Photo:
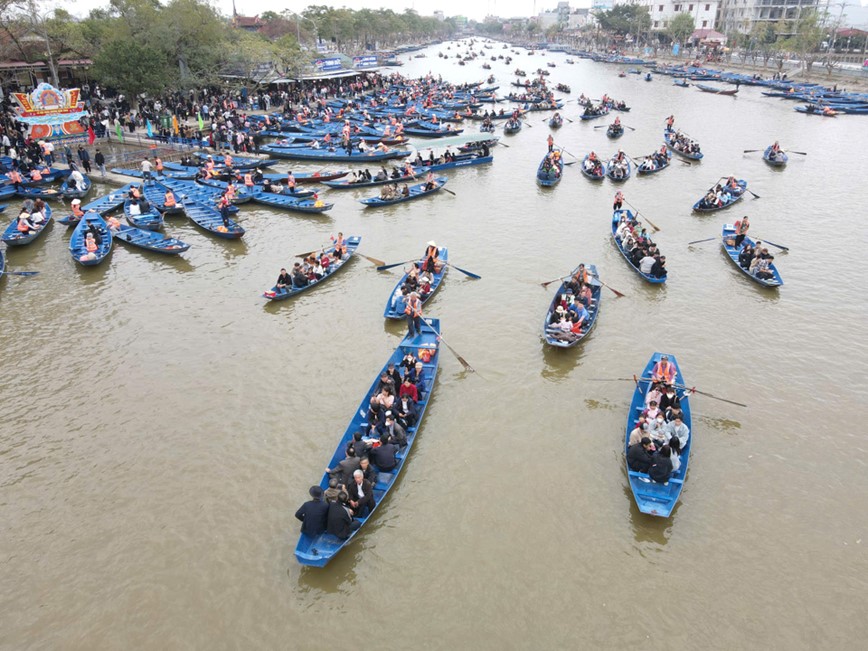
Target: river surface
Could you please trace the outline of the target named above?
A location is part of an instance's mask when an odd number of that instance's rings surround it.
[[[605,91],[633,107],[621,120],[633,129],[614,145],[570,103],[555,141],[574,154],[646,154],[659,147],[665,116],[701,142],[706,159],[623,184],[625,197],[662,229],[655,238],[668,260],[670,279],[664,287],[646,285],[626,264],[610,239],[612,183],[591,184],[571,165],[559,187],[543,191],[534,180],[549,131],[544,113],[494,149],[495,164],[447,173],[452,192],[384,210],[365,211],[356,200],[373,192],[329,193],[336,207],[321,217],[244,206],[239,217],[248,234],[239,243],[212,239],[181,218],[166,229],[193,246],[178,260],[116,247],[108,264],[78,268],[67,253],[68,231],[58,223],[36,244],[9,254],[11,268],[41,270],[39,277],[0,279],[2,427],[0,445],[0,648],[11,649],[315,649],[356,646],[389,649],[852,649],[864,646],[868,589],[868,444],[856,413],[867,401],[866,252],[868,117],[807,117],[747,86],[734,98],[674,87],[670,78],[617,77],[618,66],[521,53],[510,65],[491,64],[504,93],[517,65],[529,72],[555,60],[550,79],[597,98]],[[299,530],[293,513],[319,478],[363,393],[405,330],[383,321],[383,306],[401,271],[379,272],[361,257],[322,287],[291,301],[269,305],[260,297],[295,253],[312,250],[338,231],[363,235],[361,252],[392,263],[419,255],[430,238],[450,248],[450,261],[483,277],[474,281],[452,270],[425,313],[441,319],[445,338],[479,373],[466,373],[445,348],[431,405],[403,477],[362,534],[324,569],[303,568],[292,555]],[[589,381],[637,374],[655,350],[676,354],[689,385],[749,405],[746,409],[698,395],[692,397],[694,441],[688,481],[671,519],[639,514],[625,478],[622,439],[633,383]],[[597,327],[577,350],[549,350],[539,338],[543,316],[554,290],[539,287],[583,262],[597,264],[604,281],[627,296],[604,291]],[[775,258],[786,285],[771,292],[753,284],[730,263],[717,241],[687,247],[748,213],[754,234],[791,248]],[[719,176],[744,177],[759,197],[710,216],[693,216],[691,206]],[[413,76],[430,71],[457,82],[483,79],[482,57],[464,67],[436,56],[454,44],[431,47],[399,71]],[[762,149],[777,138],[785,148],[808,152],[779,172],[743,149]]]

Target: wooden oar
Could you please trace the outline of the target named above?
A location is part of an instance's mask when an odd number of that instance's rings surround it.
[[[789,153],[801,155],[805,156],[808,155],[807,152],[796,151],[790,150],[786,150],[786,153]]]
[[[783,251],[787,252],[789,251],[789,247],[787,247],[777,244],[774,243],[765,239],[766,238],[757,237],[757,241],[762,241],[763,243],[771,245]]]
[[[475,369],[456,351],[446,342],[441,333],[437,331],[429,320],[423,318],[422,320],[437,334],[439,340],[447,347],[467,371],[476,373]]]
[[[751,194],[754,198],[758,199],[762,198],[760,196],[748,189],[746,189],[747,192]]]
[[[633,208],[637,216],[641,214],[644,221],[648,223],[654,230],[656,232],[662,230],[649,220],[646,215],[640,213],[640,211],[631,204],[624,198],[624,202],[632,208]]]
[[[626,295],[616,290],[601,280],[599,276],[590,276],[598,281],[604,286],[611,290],[612,292],[616,294],[617,297],[623,297]]]
[[[574,121],[568,118],[564,117],[564,119],[571,123],[574,123]],[[798,153],[797,151],[796,153]]]
[[[629,129],[633,131],[636,131],[636,129],[632,127],[625,125],[623,125],[624,127]]]
[[[377,270],[380,271],[386,270],[406,264],[412,262],[416,262],[416,259],[412,259],[410,260],[404,261],[397,263],[387,265],[381,264],[377,266]],[[373,263],[373,259],[366,257],[368,256],[363,256],[372,261]]]
[[[566,276],[555,279],[541,283],[540,283],[543,288],[547,288],[548,285],[555,282],[562,281],[566,279],[572,277],[568,275],[569,276]]]
[[[6,270],[1,272],[0,271],[0,276],[5,275],[3,274],[9,275],[13,275],[25,277],[29,277],[37,275],[41,272],[37,271],[20,271]]]
[[[441,188],[446,192],[454,196],[458,196],[454,192],[446,188]]]
[[[751,150],[743,150],[743,153],[752,153],[762,151],[764,151],[764,149],[753,149]]]
[[[688,392],[703,395],[710,398],[746,408],[748,408],[746,404],[723,398],[714,395],[697,389],[694,387],[687,387],[683,385],[673,384],[674,388],[679,388]],[[685,394],[684,398],[688,398]]]
[[[564,152],[570,155],[578,161],[579,161],[583,160],[581,159],[570,152],[564,148],[559,146],[560,149]]]
[[[481,279],[481,276],[463,269],[447,261],[445,263],[447,266],[455,268],[458,271],[472,278],[477,279]]]
[[[689,246],[695,244],[710,241],[719,239],[716,237],[712,237],[714,238],[708,238],[700,240],[689,242],[687,245]]]
[[[603,128],[608,128],[609,125],[599,125],[592,128],[596,129]]]

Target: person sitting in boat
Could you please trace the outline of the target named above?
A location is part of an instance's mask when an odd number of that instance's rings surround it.
[[[387,384],[381,387],[380,391],[374,394],[369,401],[368,423],[383,423],[385,419],[385,413],[391,410],[396,400],[394,387]]]
[[[632,446],[640,443],[642,438],[647,437],[647,422],[644,416],[640,415],[633,430],[631,430],[628,440],[628,448]]]
[[[675,415],[671,422],[667,423],[665,430],[668,437],[668,442],[671,443],[672,439],[677,439],[679,442],[679,449],[683,449],[686,447],[690,434],[689,428],[684,424],[682,415]]]
[[[81,219],[85,214],[81,207],[81,201],[78,199],[74,199],[72,202],[71,208],[73,215],[76,219],[76,221]]]
[[[131,216],[140,216],[142,213],[141,207],[139,201],[136,199],[132,199],[129,203],[128,211]]]
[[[93,259],[96,257],[96,253],[99,247],[99,245],[96,240],[93,233],[89,232],[85,235],[85,240],[84,244],[86,252],[82,259],[87,260]]]
[[[676,373],[675,365],[668,361],[668,355],[662,355],[660,359],[653,368],[652,373],[652,380],[658,382],[663,382],[666,386],[674,384]]]
[[[653,456],[653,460],[648,470],[649,478],[656,483],[667,484],[673,472],[673,465],[671,461],[671,450],[669,445],[664,445],[659,449],[658,453]]]
[[[112,215],[107,220],[107,225],[110,232],[114,234],[118,233],[120,230],[121,223],[117,217],[118,216]]]
[[[741,250],[738,257],[739,265],[744,269],[749,269],[751,263],[754,257],[754,248],[749,244],[745,244]]]
[[[386,170],[385,166],[381,166],[380,170],[378,172],[374,178],[375,181],[386,181],[389,177],[388,171]]]
[[[301,263],[296,262],[293,267],[292,275],[293,287],[300,288],[305,287],[309,284],[309,280],[303,271]]]
[[[668,272],[666,268],[665,269],[666,258],[665,256],[658,255],[654,256],[655,261],[651,268],[650,273],[651,276],[658,279],[666,277]]]
[[[654,459],[653,457],[654,447],[650,438],[646,436],[642,438],[638,444],[630,446],[627,451],[627,461],[629,469],[636,472],[647,473]]]
[[[69,175],[69,179],[73,187],[77,191],[84,191],[85,185],[84,177],[78,169],[74,169]]]
[[[409,187],[407,183],[404,183],[401,190],[401,196],[404,197],[409,197],[410,195],[410,191]]]
[[[426,192],[434,189],[438,186],[434,176],[433,172],[429,171],[426,176],[426,180],[424,188]]]
[[[348,505],[348,493],[342,490],[338,495],[338,500],[329,504],[328,507],[326,532],[342,540],[348,539],[352,534],[356,530],[361,526],[361,522],[353,517],[352,511]]]
[[[400,396],[398,401],[395,405],[393,409],[397,421],[405,430],[415,426],[417,419],[417,411],[416,407],[417,401],[414,401],[409,395],[405,394]],[[418,396],[418,387],[417,394]]]
[[[39,228],[31,219],[31,214],[24,211],[22,211],[17,218],[17,232],[24,236],[39,230]]]
[[[770,268],[774,260],[774,256],[770,255],[766,256],[762,256],[758,259],[758,263],[752,273],[758,278],[765,280],[769,280],[774,278],[774,275]]]

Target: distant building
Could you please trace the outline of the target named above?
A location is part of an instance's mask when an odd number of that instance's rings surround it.
[[[828,6],[827,0],[720,0],[716,24],[717,29],[728,34],[739,33],[749,33],[757,23],[775,23],[783,21],[795,25],[802,14],[808,10],[819,10]]]
[[[683,13],[691,15],[694,20],[694,24],[697,29],[710,29],[714,28],[719,4],[718,0],[639,0],[631,4],[639,4],[648,8],[651,20],[651,29],[660,31],[665,30],[676,15]]]
[[[437,10],[433,12],[433,16],[440,21],[444,21],[445,19],[445,13],[441,10]]]

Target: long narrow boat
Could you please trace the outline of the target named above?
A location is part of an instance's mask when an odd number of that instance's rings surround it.
[[[337,260],[333,262],[328,273],[324,275],[321,279],[309,282],[308,285],[302,287],[280,288],[276,285],[270,290],[263,293],[264,298],[273,301],[279,301],[294,297],[302,293],[320,285],[334,276],[336,272],[340,270],[352,259],[358,248],[361,240],[361,236],[348,236],[345,241],[346,249],[346,254],[341,260]],[[330,258],[334,255],[334,245],[324,250]]]
[[[274,148],[265,144],[260,150],[279,158],[294,160],[328,161],[343,162],[355,162],[362,163],[404,158],[410,155],[409,151],[392,150],[387,152],[380,152],[373,150],[364,153],[354,149],[351,154],[347,154],[345,150],[339,149],[332,151],[309,148],[287,149]]]
[[[563,168],[563,163],[560,155],[555,158],[551,158],[551,154],[547,153],[540,163],[536,176],[539,185],[545,187],[552,187],[558,184],[562,178]],[[550,161],[549,165],[546,169],[546,161]]]
[[[179,254],[189,249],[190,245],[180,240],[147,230],[143,230],[138,228],[122,224],[114,235],[115,239],[135,247],[154,252],[165,254]]]
[[[563,124],[563,118],[558,114],[554,114],[549,120],[548,124],[551,129],[556,129],[560,128]]]
[[[219,199],[220,193],[217,189],[203,186],[193,182],[164,179],[161,183],[162,186],[172,189],[176,196],[176,199],[180,199],[185,204],[185,213],[187,204],[194,201],[210,207],[214,207]],[[230,204],[229,209],[230,213],[237,213],[239,210],[238,206]]]
[[[253,198],[254,191],[241,184],[234,183],[235,189],[235,195],[231,202],[234,204],[242,204],[251,201]],[[226,190],[229,184],[227,181],[222,181],[214,179],[198,179],[198,183],[203,186],[213,188],[222,192]]]
[[[690,431],[690,435],[680,454],[680,467],[665,484],[653,482],[647,474],[631,470],[627,465],[627,473],[631,489],[638,508],[643,513],[661,517],[669,517],[681,493],[686,478],[691,447],[694,436],[688,395],[681,395],[681,406],[683,413],[683,422]],[[646,407],[645,397],[650,388],[653,369],[664,353],[655,352],[644,369],[637,382],[626,423],[625,454],[628,446],[630,433],[636,426],[638,418]],[[683,375],[673,354],[668,356],[668,361],[676,368],[675,385],[685,386]]]
[[[392,292],[384,310],[384,317],[388,319],[403,319],[405,316],[404,311],[405,303],[402,297],[401,289],[409,275],[405,273],[398,282]],[[429,301],[438,290],[449,268],[448,263],[448,249],[445,247],[438,247],[438,257],[443,263],[439,271],[435,271],[432,278],[431,286],[431,290],[426,296],[420,296],[423,305]],[[423,260],[413,264],[418,267],[422,264]]]
[[[239,156],[232,156],[232,167],[237,170],[240,169],[252,169],[272,166],[280,162],[272,159],[262,159]],[[198,152],[193,155],[204,162],[210,157],[214,158],[223,159],[218,155],[210,155],[202,152]]]
[[[322,183],[326,181],[332,181],[347,176],[350,170],[324,170],[317,172],[294,172],[293,174],[297,184]],[[262,176],[273,182],[280,182],[285,183],[289,173],[280,174],[274,173],[267,173]]]
[[[613,123],[607,126],[606,135],[611,139],[617,139],[624,135],[625,130],[623,126],[615,126]]]
[[[738,93],[738,89],[722,89],[717,87],[699,83],[694,83],[695,87],[704,92],[714,94],[730,96],[734,96]]]
[[[584,324],[581,333],[567,337],[565,333],[557,328],[551,326],[552,317],[561,301],[562,296],[567,292],[566,282],[579,271],[579,266],[575,268],[559,287],[546,313],[542,329],[543,336],[547,344],[560,348],[567,348],[574,347],[588,335],[596,322],[599,310],[602,285],[596,280],[598,276],[596,266],[590,263],[587,267],[588,273],[592,278],[590,285],[592,289],[591,305],[587,308],[588,318]]]
[[[185,201],[184,208],[185,213],[196,225],[218,237],[226,239],[237,239],[242,237],[245,233],[245,229],[233,220],[228,220],[228,226],[224,225],[220,211],[205,203],[197,201]]]
[[[82,198],[92,189],[92,180],[87,176],[83,175],[83,188],[79,188],[73,187],[69,176],[64,180],[60,187],[60,194],[64,197],[69,199],[76,198]]]
[[[613,156],[606,164],[606,175],[612,182],[623,182],[629,179],[632,174],[632,165],[629,159],[625,157],[622,162],[626,163],[626,168],[620,168],[617,164],[616,157]]]
[[[398,195],[395,199],[382,199],[379,197],[372,197],[358,200],[368,208],[382,207],[413,200],[435,193],[441,190],[448,180],[446,177],[435,177],[436,186],[430,190],[425,190],[426,183],[420,183],[409,187],[409,196]]]
[[[666,277],[659,278],[643,273],[638,266],[634,265],[628,253],[623,247],[622,243],[616,234],[621,216],[626,216],[628,221],[634,220],[634,214],[628,210],[618,210],[613,212],[612,223],[612,233],[613,241],[630,267],[646,281],[652,284],[662,284],[666,282]]]
[[[741,200],[744,196],[747,188],[747,181],[740,179],[736,182],[741,190],[735,190],[727,188],[729,199],[720,206],[714,205],[706,205],[704,196],[693,205],[693,211],[704,213],[713,212],[727,208]]]
[[[290,195],[265,192],[260,189],[251,195],[254,202],[264,205],[294,211],[308,213],[322,213],[332,209],[335,204],[323,202],[320,198],[300,198]]]
[[[596,174],[590,171],[585,167],[590,158],[588,154],[582,161],[581,170],[582,174],[587,178],[593,181],[602,181],[605,177],[607,172],[606,165],[600,161],[599,174]]]
[[[131,225],[137,228],[155,231],[162,229],[164,223],[162,214],[155,210],[149,210],[148,212],[137,215],[131,214],[130,209],[131,200],[127,199],[124,203],[124,214]]]
[[[92,201],[87,204],[81,206],[81,210],[86,213],[93,212],[103,217],[116,210],[123,207],[127,194],[132,186],[132,184],[128,184]],[[57,222],[68,226],[78,224],[80,219],[71,214],[57,219]]]
[[[644,168],[641,163],[637,165],[636,172],[638,176],[654,174],[661,171],[662,171],[670,166],[671,162],[672,154],[671,150],[667,149],[665,163],[658,164],[658,166],[653,169]]]
[[[87,213],[79,222],[71,235],[69,247],[72,258],[78,263],[84,266],[95,266],[104,261],[111,251],[113,242],[113,236],[102,217],[96,213]],[[101,241],[94,253],[89,253],[84,245],[89,224],[93,224],[101,236]]]
[[[36,186],[32,187],[22,187],[15,191],[16,196],[27,199],[42,199],[46,201],[58,200],[63,199],[63,197],[58,189],[42,186]]]
[[[171,189],[159,183],[144,185],[143,190],[144,197],[148,200],[152,208],[159,212],[165,217],[176,215],[183,215],[184,208],[182,200],[174,190],[170,190],[175,197],[175,206],[165,206],[165,193]]]
[[[676,154],[686,159],[697,161],[701,160],[705,156],[701,151],[693,153],[684,152],[674,147],[671,140],[673,133],[671,130],[666,129],[663,136],[664,142],[669,149]]]
[[[0,186],[0,199],[7,199],[16,196],[16,189],[12,184]]]
[[[12,246],[22,246],[32,242],[45,232],[52,218],[52,211],[49,205],[45,203],[45,218],[42,227],[37,230],[25,234],[19,231],[17,227],[18,223],[18,217],[16,216],[5,230],[0,240]]]
[[[304,565],[323,567],[361,531],[394,485],[405,464],[414,443],[429,403],[437,373],[439,361],[440,319],[429,319],[422,327],[421,333],[415,338],[405,337],[380,370],[374,374],[371,386],[363,396],[360,404],[354,411],[348,426],[341,438],[329,462],[329,467],[334,467],[345,458],[346,444],[352,440],[356,431],[368,431],[367,415],[371,398],[378,388],[381,374],[391,363],[399,367],[406,354],[411,354],[423,364],[423,387],[416,405],[417,419],[414,426],[407,428],[407,446],[398,453],[396,467],[386,472],[378,472],[376,483],[373,487],[375,506],[367,516],[359,519],[361,526],[350,534],[349,538],[342,540],[327,532],[315,537],[301,534],[295,550],[297,561]],[[326,472],[319,481],[322,489],[328,488],[329,476]]]
[[[607,107],[604,108],[606,109],[599,113],[590,114],[584,113],[578,116],[583,121],[593,120],[607,115],[611,110]]]
[[[776,154],[773,155],[772,150],[772,145],[766,148],[763,154],[763,160],[771,166],[781,168],[787,165],[788,161],[788,155],[783,150],[779,150]]]
[[[739,253],[745,244],[755,245],[754,241],[746,236],[742,244],[738,249],[734,246],[735,230],[734,225],[730,224],[725,224],[722,228],[722,244],[728,256],[739,270],[753,281],[765,287],[771,288],[780,286],[784,284],[779,272],[773,263],[769,265],[769,271],[773,274],[773,278],[769,279],[762,279],[752,274],[749,270],[742,267],[739,260]]]
[[[165,168],[162,174],[151,173],[152,179],[159,181],[166,179],[189,180],[195,179],[198,174],[198,168],[189,168],[193,171],[186,172],[178,171],[173,171]],[[115,174],[141,179],[144,178],[144,173],[140,170],[124,168],[112,168],[110,171]],[[168,166],[168,163],[163,164]]]

